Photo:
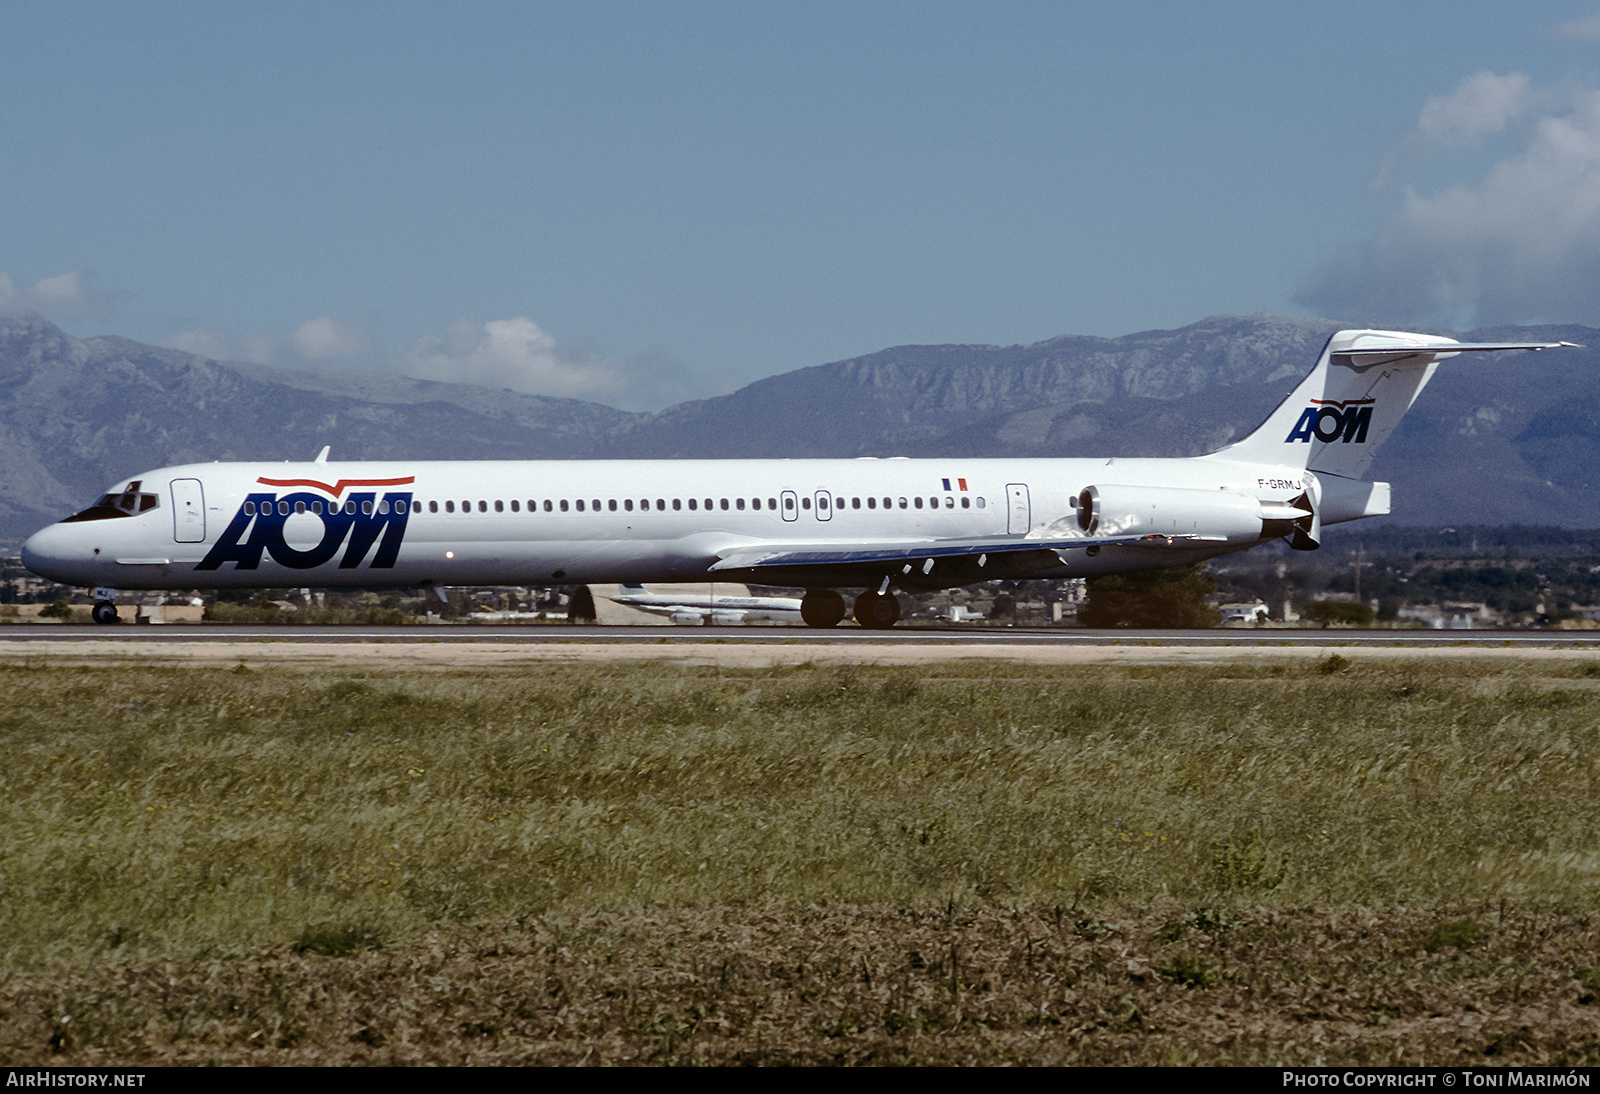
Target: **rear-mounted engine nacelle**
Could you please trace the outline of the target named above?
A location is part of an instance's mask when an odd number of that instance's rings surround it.
[[[1199,536],[1234,540],[1259,538],[1263,531],[1263,515],[1259,501],[1251,495],[1229,490],[1138,486],[1098,485],[1085,488],[1077,497],[1077,524],[1087,534],[1104,536],[1153,534]]]

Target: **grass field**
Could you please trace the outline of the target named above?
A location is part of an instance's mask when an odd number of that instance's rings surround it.
[[[1600,1063],[1600,819],[1596,819],[1600,661],[1537,667],[1514,658],[1430,667],[1312,663],[1226,667],[1055,668],[975,662],[920,669],[811,667],[740,670],[643,665],[546,667],[536,673],[370,670],[331,677],[303,669],[0,666],[0,1062],[841,1062]]]

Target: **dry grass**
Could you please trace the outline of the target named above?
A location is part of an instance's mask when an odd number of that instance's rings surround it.
[[[341,958],[281,947],[174,961],[118,955],[106,969],[10,976],[1,994],[8,1063],[435,1064],[1162,1064],[1309,1065],[1522,1063],[1592,1066],[1600,1062],[1600,1011],[1590,968],[1600,934],[1587,918],[1481,908],[1478,940],[1430,950],[1426,940],[1439,928],[1432,912],[1261,908],[1223,913],[1156,902],[1141,915],[985,909],[934,911],[815,907],[557,914],[525,920],[450,926],[377,951],[361,942]]]
[[[651,1062],[1596,1062],[1596,907],[1600,886],[1595,789],[1600,683],[1589,662],[1543,667],[1505,660],[1437,668],[1338,663],[1222,668],[1064,668],[970,663],[926,669],[551,667],[530,675],[372,670],[331,679],[303,670],[0,667],[10,702],[0,716],[0,1062],[240,1061]]]

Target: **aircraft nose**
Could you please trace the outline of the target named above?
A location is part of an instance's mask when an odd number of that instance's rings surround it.
[[[85,567],[91,560],[85,557],[86,551],[77,541],[80,537],[74,534],[75,529],[56,523],[40,530],[26,540],[21,549],[21,560],[27,569],[50,580],[71,584],[80,582],[83,577],[77,572],[79,567]]]

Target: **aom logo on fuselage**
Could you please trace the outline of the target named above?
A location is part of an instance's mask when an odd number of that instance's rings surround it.
[[[412,491],[385,490],[381,499],[376,491],[354,491],[340,500],[347,488],[408,486],[414,482],[414,476],[384,479],[341,479],[332,485],[309,479],[256,479],[259,484],[272,487],[312,487],[320,492],[298,491],[287,493],[266,492],[250,493],[216,544],[195,569],[213,570],[230,561],[240,570],[258,569],[264,551],[278,564],[291,569],[311,569],[328,563],[344,548],[338,569],[356,569],[377,543],[369,568],[394,567],[412,505]],[[290,545],[285,538],[285,525],[294,517],[318,519],[323,526],[320,541],[305,550]]]
[[[1286,444],[1298,441],[1309,443],[1313,438],[1328,443],[1337,439],[1345,443],[1365,443],[1375,399],[1367,398],[1345,401],[1311,400],[1312,405],[1303,412],[1286,439]]]

